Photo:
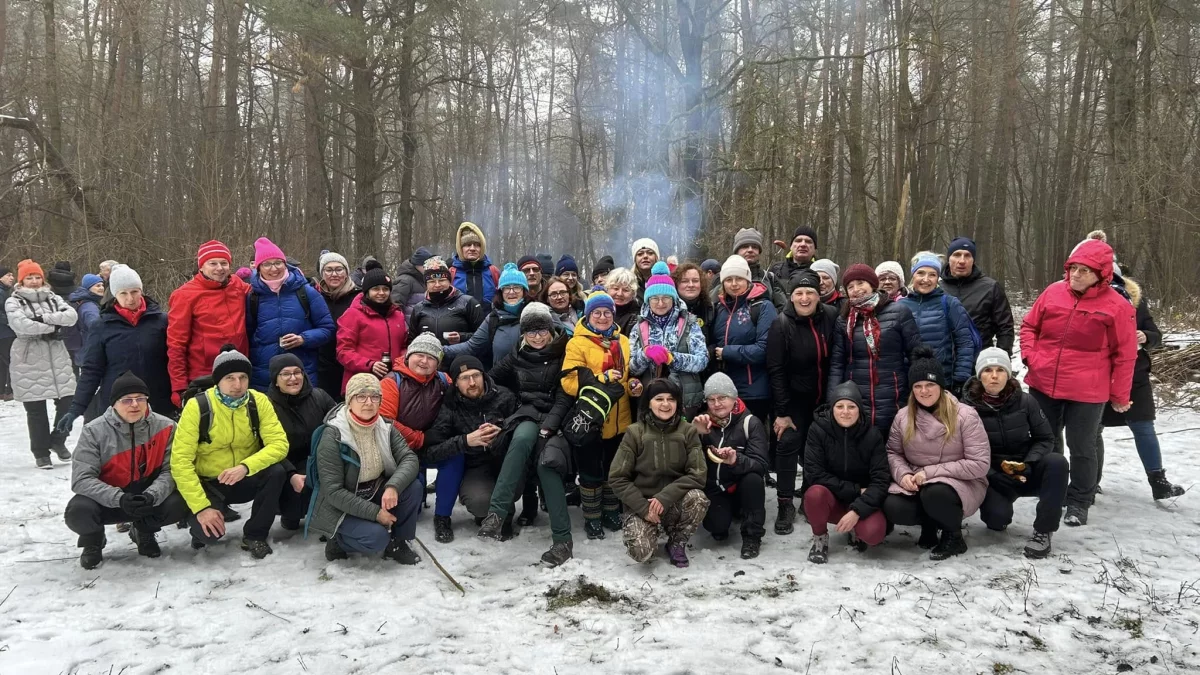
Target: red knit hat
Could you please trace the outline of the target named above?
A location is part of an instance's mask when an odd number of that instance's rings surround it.
[[[862,263],[857,263],[850,266],[842,276],[842,281],[843,285],[848,287],[851,282],[857,280],[867,282],[873,290],[879,288],[879,280],[878,276],[870,266]]]
[[[232,256],[231,252],[227,246],[218,240],[210,240],[199,247],[197,255],[198,267],[202,267],[209,260],[217,258],[222,258],[232,263]]]

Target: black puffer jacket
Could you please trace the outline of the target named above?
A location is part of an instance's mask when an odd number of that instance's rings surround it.
[[[465,437],[486,422],[501,426],[518,409],[518,402],[513,393],[506,388],[498,386],[490,376],[485,376],[485,392],[481,398],[472,400],[461,395],[456,386],[451,385],[446,391],[442,406],[432,427],[426,431],[424,445],[420,454],[423,464],[434,464],[464,453],[468,467],[498,465],[507,449],[508,434],[502,434],[487,448],[469,447]]]
[[[722,427],[713,426],[708,433],[700,435],[704,448],[714,448],[731,447],[737,452],[737,458],[733,465],[714,463],[706,456],[707,475],[705,493],[719,493],[731,490],[746,474],[766,475],[769,463],[768,440],[767,431],[762,421],[750,413],[743,402],[739,398],[726,426]],[[706,414],[703,408],[700,414]]]
[[[1022,390],[1016,380],[1010,380],[1001,394],[1001,403],[993,406],[985,401],[983,386],[977,378],[972,378],[964,389],[963,404],[975,408],[987,433],[991,450],[991,468],[988,476],[1000,472],[1001,461],[1035,463],[1054,450],[1054,435],[1051,425],[1032,396]]]
[[[334,335],[332,339],[321,345],[318,352],[317,386],[333,397],[340,398],[344,370],[337,358],[337,343],[336,334],[339,319],[349,308],[355,298],[361,294],[361,290],[356,288],[340,296],[335,296],[331,294],[318,283],[315,287],[325,300],[335,327]],[[351,283],[348,279],[347,284]]]
[[[1004,288],[998,281],[984,275],[977,265],[973,266],[972,272],[966,277],[959,278],[951,277],[948,264],[942,271],[941,286],[946,293],[957,298],[967,311],[980,335],[985,348],[993,345],[993,337],[997,346],[1011,355],[1014,344],[1014,318]]]
[[[330,395],[320,388],[315,388],[304,371],[302,362],[296,355],[285,353],[273,357],[269,363],[270,382],[267,395],[285,432],[289,443],[287,459],[292,465],[292,471],[304,474],[310,451],[312,434],[323,423],[326,416],[337,404]],[[277,386],[278,374],[288,366],[300,367],[304,381],[301,391],[295,395],[284,394]]]
[[[536,421],[544,430],[557,431],[573,400],[563,391],[560,381],[566,346],[570,336],[559,329],[553,340],[544,348],[536,350],[520,341],[514,350],[499,360],[488,374],[496,384],[515,393],[520,406],[513,417]]]
[[[870,357],[863,332],[864,321],[857,321],[852,338],[847,336],[847,317],[844,313],[837,321],[831,358],[829,391],[846,380],[857,384],[863,400],[863,414],[886,435],[897,412],[906,402],[909,394],[908,371],[910,353],[921,341],[918,328],[910,309],[883,296],[875,311],[880,325],[880,344],[878,361]]]
[[[641,302],[635,298],[627,304],[623,306],[617,306],[614,315],[614,320],[616,324],[620,329],[622,335],[629,337],[640,315]]]
[[[828,488],[837,500],[864,518],[879,510],[887,496],[892,479],[887,458],[886,437],[862,415],[853,427],[843,428],[834,420],[830,406],[825,406],[818,410],[808,433],[803,462],[803,490],[816,484]]]
[[[1130,396],[1133,406],[1125,413],[1118,413],[1109,405],[1104,406],[1103,421],[1104,426],[1125,426],[1127,422],[1152,421],[1156,419],[1156,410],[1151,379],[1151,362],[1149,350],[1162,346],[1162,332],[1157,326],[1151,314],[1140,285],[1132,279],[1114,277],[1112,287],[1128,299],[1135,307],[1137,329],[1146,335],[1146,342],[1138,346]]]
[[[440,301],[427,295],[425,299],[413,307],[408,333],[409,341],[426,331],[434,333],[444,346],[446,344],[445,333],[455,332],[459,333],[461,343],[466,343],[487,316],[487,310],[474,298],[461,292],[452,286],[447,297]]]
[[[809,317],[799,317],[790,301],[769,328],[767,346],[767,367],[771,384],[772,402],[776,416],[790,416],[797,405],[815,406],[824,399],[830,369],[831,353],[837,322],[837,312],[831,305],[819,304],[816,311]]]

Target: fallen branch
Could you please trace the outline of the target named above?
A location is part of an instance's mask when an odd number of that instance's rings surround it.
[[[415,538],[415,540],[437,568],[460,592],[465,597],[465,588],[458,582],[454,578],[440,563],[437,559],[419,538]]]
[[[14,586],[2,600],[0,600],[0,607],[2,607],[13,593],[17,587],[15,584]],[[1182,594],[1182,588],[1181,586],[1181,596]]]
[[[276,614],[259,605],[253,601],[247,598],[247,607],[255,608],[260,610],[278,619],[282,620],[286,622],[291,623],[289,619]]]

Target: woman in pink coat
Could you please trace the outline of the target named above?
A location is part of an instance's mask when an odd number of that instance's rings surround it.
[[[349,379],[356,373],[371,373],[381,380],[389,374],[394,364],[403,364],[407,333],[403,308],[396,306],[390,299],[392,279],[383,269],[378,267],[367,271],[363,278],[363,293],[354,299],[350,306],[338,321],[337,342],[337,359],[344,368],[342,387],[343,391]]]
[[[909,526],[921,525],[922,530],[918,545],[931,549],[931,560],[942,560],[965,552],[967,548],[961,532],[962,519],[978,511],[987,491],[987,475],[990,464],[990,448],[987,433],[976,411],[958,402],[948,391],[944,373],[933,351],[923,345],[913,350],[909,378],[912,389],[907,406],[898,413],[892,424],[887,445],[888,459],[893,481],[884,504],[884,513],[891,523]]]

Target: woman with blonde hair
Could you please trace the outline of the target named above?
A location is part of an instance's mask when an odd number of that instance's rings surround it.
[[[634,271],[628,268],[618,267],[609,272],[605,278],[603,286],[605,291],[611,298],[615,306],[614,317],[615,323],[620,329],[623,335],[628,336],[639,316],[641,304],[639,298],[639,280]]]

